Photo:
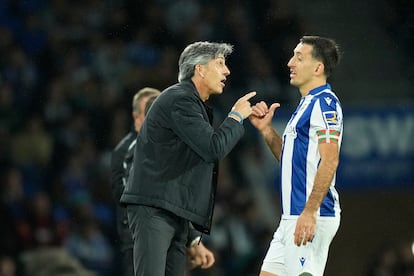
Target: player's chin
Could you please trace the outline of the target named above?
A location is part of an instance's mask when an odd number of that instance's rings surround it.
[[[292,79],[291,77],[290,82],[291,85],[296,87],[300,86],[300,82],[297,80],[293,78]]]

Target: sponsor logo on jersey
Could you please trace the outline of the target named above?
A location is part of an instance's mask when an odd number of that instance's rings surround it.
[[[331,104],[332,100],[330,97],[325,97],[324,99],[328,106]]]
[[[326,111],[328,112],[323,112],[323,116],[326,123],[328,127],[331,126],[338,126],[339,122],[337,116],[337,112],[335,111]]]

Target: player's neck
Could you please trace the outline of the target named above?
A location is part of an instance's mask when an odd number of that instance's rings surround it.
[[[298,86],[301,96],[303,97],[307,96],[310,92],[312,90],[323,85],[326,85],[326,79],[318,78],[299,87]]]

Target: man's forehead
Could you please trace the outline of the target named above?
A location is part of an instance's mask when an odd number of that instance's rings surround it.
[[[298,43],[294,50],[295,53],[306,54],[311,53],[312,49],[312,46],[311,45],[300,42],[299,45]]]
[[[225,58],[223,54],[219,54],[215,59],[221,59],[225,60]]]

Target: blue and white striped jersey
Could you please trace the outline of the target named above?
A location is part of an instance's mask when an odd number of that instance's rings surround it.
[[[302,98],[300,103],[288,123],[284,132],[280,167],[281,165],[281,191],[282,213],[284,218],[300,215],[312,190],[316,174],[320,159],[318,148],[319,143],[337,143],[340,149],[342,139],[343,121],[342,109],[337,96],[332,92],[330,84],[327,84],[310,91],[308,95]],[[319,209],[319,216],[324,217],[331,217],[338,216],[340,212],[339,197],[335,187],[335,175],[329,190]]]

